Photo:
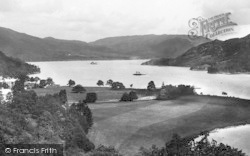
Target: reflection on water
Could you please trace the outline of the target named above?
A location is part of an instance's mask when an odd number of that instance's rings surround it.
[[[222,92],[226,92],[228,96],[232,96],[250,99],[250,75],[244,74],[235,75],[219,74],[208,74],[204,71],[190,71],[189,68],[181,67],[173,67],[145,66],[139,65],[147,60],[116,60],[112,61],[94,61],[98,64],[94,65],[91,64],[92,61],[69,61],[47,62],[33,62],[32,64],[38,65],[41,69],[41,73],[37,75],[42,78],[52,77],[56,83],[62,85],[66,85],[69,79],[75,80],[77,84],[81,84],[85,86],[97,86],[96,84],[98,80],[102,80],[105,82],[109,79],[122,82],[128,88],[132,83],[134,88],[146,88],[149,81],[153,80],[155,82],[156,86],[161,87],[162,83],[176,85],[180,84],[193,85],[199,89],[195,90],[199,93],[214,95],[222,95]],[[137,76],[132,75],[137,71],[146,75]]]

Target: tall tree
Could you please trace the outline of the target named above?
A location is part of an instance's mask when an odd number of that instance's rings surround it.
[[[67,85],[70,87],[74,86],[76,84],[75,81],[74,81],[70,79],[71,80],[69,80]]]
[[[152,91],[156,89],[156,87],[154,83],[154,81],[150,81],[148,84],[147,89],[150,91]]]

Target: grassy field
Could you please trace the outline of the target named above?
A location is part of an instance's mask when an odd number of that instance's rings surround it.
[[[242,100],[222,97],[196,96],[185,96],[187,97],[182,97],[176,100],[164,101],[158,101],[154,100],[150,101],[140,101],[129,103],[108,103],[100,105],[98,104],[89,105],[93,112],[95,123],[89,135],[89,137],[96,145],[101,144],[114,146],[127,155],[133,155],[141,146],[150,147],[153,143],[159,146],[163,146],[165,142],[169,140],[173,133],[177,133],[184,137],[192,135],[196,135],[203,131],[209,131],[217,128],[221,128],[229,126],[250,123],[250,102],[246,100]]]
[[[46,94],[50,94],[59,93],[60,90],[64,89],[67,91],[67,95],[69,103],[76,102],[80,101],[78,100],[83,100],[86,98],[86,94],[89,92],[93,92],[97,93],[97,103],[103,102],[116,101],[120,100],[121,97],[124,92],[129,92],[132,90],[136,91],[137,92],[139,97],[143,97],[153,95],[149,93],[144,89],[132,89],[116,90],[112,90],[108,87],[85,87],[86,91],[85,93],[71,93],[72,87],[65,86],[61,86],[59,87],[54,87],[42,88],[32,89],[40,96],[42,96]],[[158,92],[157,90],[156,92]]]
[[[94,120],[94,124],[89,134],[88,135],[91,141],[97,146],[101,144],[109,146],[114,146],[127,156],[135,154],[141,146],[150,147],[154,144],[158,146],[164,146],[164,143],[170,139],[173,133],[178,133],[183,137],[197,135],[204,131],[210,131],[217,128],[250,123],[250,101],[224,97],[200,96],[187,96],[181,97],[175,100],[161,101],[154,100],[129,102],[109,102],[114,100],[118,101],[124,92],[128,92],[133,89],[117,90],[112,90],[106,87],[86,87],[86,93],[71,93],[72,88],[64,86],[66,87],[57,87],[41,89],[34,89],[38,95],[52,94],[57,93],[62,89],[66,89],[69,102],[76,102],[85,99],[86,95],[87,92],[96,92],[98,96],[97,103],[89,105],[93,113]],[[150,96],[151,94],[142,89],[140,90],[135,90],[139,95],[141,97]]]

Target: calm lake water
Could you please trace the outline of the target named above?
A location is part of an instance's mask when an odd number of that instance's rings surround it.
[[[30,62],[41,68],[41,73],[36,75],[42,78],[52,77],[55,83],[62,85],[66,85],[69,79],[73,80],[78,84],[85,86],[97,86],[96,84],[99,79],[105,82],[105,84],[108,79],[112,79],[114,81],[121,81],[127,88],[132,83],[134,88],[146,88],[149,81],[153,80],[158,88],[163,84],[161,83],[168,84],[177,85],[181,84],[192,85],[196,87],[197,93],[200,93],[214,95],[222,95],[223,91],[228,93],[228,96],[233,96],[248,99],[250,99],[250,75],[246,74],[231,75],[223,74],[208,74],[204,71],[190,71],[189,68],[183,67],[173,67],[145,66],[139,65],[147,60],[113,60],[111,61],[95,61],[98,65],[93,65],[89,64],[93,61],[68,61],[46,62]],[[147,75],[140,76],[136,76],[132,75],[137,71]]]
[[[250,155],[250,135],[250,125],[242,125],[240,126],[230,127],[221,129],[217,129],[211,132],[210,133],[208,138],[211,142],[212,140],[212,139],[217,141],[217,143],[223,143],[231,146],[235,148],[237,148],[241,150],[248,155]],[[202,137],[198,137],[197,140],[200,140],[201,138]]]

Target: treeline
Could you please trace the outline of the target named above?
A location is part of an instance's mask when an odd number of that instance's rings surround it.
[[[21,75],[28,75],[30,74],[39,73],[40,71],[39,67],[35,66],[36,65],[31,65],[20,60],[15,58],[9,57],[7,57],[4,53],[0,51],[0,75],[6,77],[13,77],[17,78]]]
[[[195,88],[193,86],[185,85],[180,85],[176,86],[170,85],[164,85],[166,86],[162,86],[162,88],[159,95],[158,95],[157,99],[159,100],[163,100],[174,99],[180,96],[191,95],[197,94],[195,92]]]

